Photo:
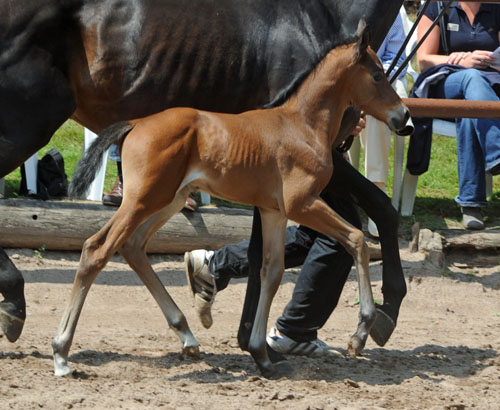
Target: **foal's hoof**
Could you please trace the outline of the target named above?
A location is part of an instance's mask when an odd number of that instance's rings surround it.
[[[18,339],[22,332],[24,324],[24,319],[21,318],[12,313],[13,309],[11,304],[2,302],[0,305],[0,336],[4,334],[10,342],[14,342]]]
[[[377,345],[384,346],[387,342],[391,336],[396,327],[395,323],[384,311],[379,308],[376,309],[377,313],[376,318],[373,326],[370,331],[370,335]]]
[[[185,346],[182,351],[183,355],[187,356],[194,359],[200,360],[201,358],[199,347],[200,346]]]
[[[267,379],[275,380],[279,379],[283,377],[290,377],[294,375],[294,369],[287,360],[285,360],[272,364],[271,366],[267,366],[263,367],[259,366],[260,371],[263,377]]]
[[[266,348],[270,361],[274,364],[287,361],[286,357],[281,354],[282,353],[277,352],[274,350],[266,343]]]
[[[352,335],[348,345],[348,353],[350,357],[354,358],[358,356],[359,354],[363,349],[365,345],[361,339],[354,335]]]

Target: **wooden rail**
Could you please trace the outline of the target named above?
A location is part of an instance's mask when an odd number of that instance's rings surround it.
[[[403,102],[406,104],[410,111],[412,116],[417,117],[442,118],[491,118],[500,119],[500,101],[479,101],[463,100],[441,99],[413,98],[403,98]]]

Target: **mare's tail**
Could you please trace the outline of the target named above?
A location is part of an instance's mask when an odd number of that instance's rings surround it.
[[[71,198],[80,198],[85,195],[90,185],[94,179],[102,164],[102,154],[113,144],[118,142],[126,136],[131,131],[134,126],[129,122],[125,121],[116,123],[103,130],[78,162],[76,170],[73,174],[69,190],[69,194]]]

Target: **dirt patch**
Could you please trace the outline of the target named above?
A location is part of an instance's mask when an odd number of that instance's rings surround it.
[[[209,330],[204,329],[193,312],[184,274],[181,256],[153,256],[154,268],[187,318],[201,345],[202,357],[199,362],[180,356],[180,345],[151,296],[128,266],[116,257],[99,276],[91,290],[83,310],[70,354],[72,377],[58,378],[53,376],[51,342],[67,302],[79,257],[78,253],[47,252],[37,255],[31,250],[10,249],[8,253],[25,276],[28,316],[23,335],[14,345],[0,338],[0,409],[116,408],[217,409],[289,408],[302,409],[499,409],[500,398],[500,265],[472,266],[462,260],[456,263],[449,261],[446,269],[439,269],[425,261],[424,254],[407,252],[404,244],[401,254],[408,287],[408,294],[403,304],[397,329],[389,343],[382,349],[369,340],[361,358],[351,359],[340,354],[327,359],[289,358],[297,373],[293,377],[270,381],[260,377],[250,356],[238,348],[236,336],[245,288],[245,280],[237,280],[218,295],[214,310],[214,326]],[[354,270],[342,294],[340,304],[320,333],[320,337],[343,353],[350,335],[356,328],[358,307],[355,303],[357,286]],[[289,300],[298,271],[291,270],[286,273],[271,312],[272,324]],[[381,263],[376,261],[371,266],[374,295],[381,299]]]

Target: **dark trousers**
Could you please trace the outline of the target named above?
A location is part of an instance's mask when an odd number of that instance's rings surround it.
[[[323,326],[337,305],[344,285],[353,264],[353,259],[337,241],[330,237],[319,233],[301,225],[297,227],[289,227],[286,232],[285,267],[290,268],[302,265],[301,271],[297,280],[291,300],[286,307],[282,316],[278,318],[276,325],[278,330],[294,340],[300,342],[313,340],[317,338],[317,330]],[[232,278],[248,277],[248,262],[247,258],[248,240],[238,244],[226,246],[215,252],[210,268],[214,274],[218,291],[224,289]],[[358,212],[353,203],[343,198],[322,194],[323,199],[338,213],[345,219],[356,227],[361,228],[361,223]]]

